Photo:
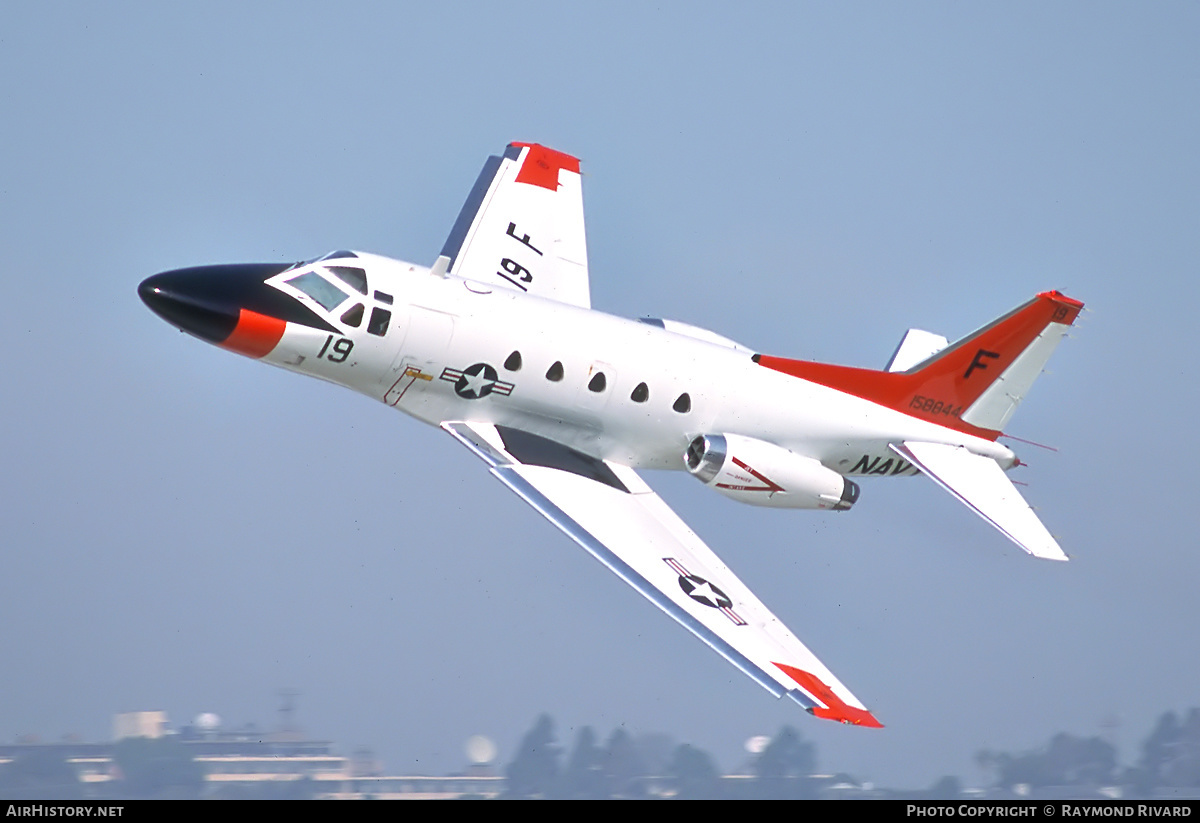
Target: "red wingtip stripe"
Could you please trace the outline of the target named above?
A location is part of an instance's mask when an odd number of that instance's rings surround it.
[[[538,144],[513,142],[513,146],[529,149],[515,182],[534,185],[556,191],[559,184],[559,171],[563,169],[578,174],[580,170],[579,160],[574,157]]]
[[[838,710],[814,708],[811,713],[815,716],[848,724],[874,728],[885,728],[869,711],[850,707],[836,709]]]
[[[286,328],[286,322],[277,318],[257,313],[243,308],[240,311],[238,323],[227,339],[220,344],[223,347],[252,358],[260,358],[270,353],[280,341]]]
[[[815,707],[809,710],[815,716],[848,724],[877,728],[884,727],[868,710],[849,706],[840,698],[819,678],[812,674],[798,668],[776,662],[774,664],[795,681],[807,692],[826,704],[826,708]]]

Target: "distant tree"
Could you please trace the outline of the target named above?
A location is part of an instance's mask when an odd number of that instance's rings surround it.
[[[754,767],[756,778],[755,797],[796,799],[816,796],[816,788],[809,778],[816,770],[816,753],[814,744],[802,740],[798,732],[786,724],[755,760]]]
[[[199,797],[205,782],[204,771],[184,745],[174,737],[150,738],[124,738],[115,746],[113,758],[121,774],[120,784],[112,788],[137,798],[174,799]]]
[[[1010,789],[1019,784],[1027,784],[1034,787],[1053,786],[1099,786],[1115,782],[1116,752],[1112,745],[1098,737],[1081,738],[1059,732],[1046,749],[1013,756],[1005,753],[980,752],[975,759],[982,765],[986,764],[998,771],[997,785]]]
[[[981,771],[988,773],[992,773],[992,779],[994,784],[998,784],[999,780],[1000,760],[1002,755],[989,749],[982,749],[977,751],[974,757],[974,761]]]
[[[660,776],[665,774],[678,745],[671,736],[664,733],[651,732],[637,735],[635,742],[639,755],[643,762],[647,774],[651,775]]]
[[[645,798],[644,783],[648,773],[644,760],[633,738],[624,729],[616,728],[605,743],[602,767],[607,789],[607,796],[615,798]]]
[[[1176,788],[1200,786],[1200,709],[1192,708],[1182,722],[1170,710],[1161,716],[1154,730],[1144,743],[1142,758],[1131,780],[1137,790],[1148,792],[1156,787],[1171,787]]]
[[[558,780],[559,768],[558,762],[560,750],[555,741],[553,721],[547,714],[541,714],[532,729],[526,734],[514,759],[507,767],[507,789],[504,796],[508,798],[542,798],[552,796]]]
[[[1062,780],[1062,785],[1080,785],[1095,786],[1108,785],[1114,782],[1117,762],[1116,751],[1112,744],[1100,737],[1080,738],[1061,733],[1052,740],[1047,756],[1052,774]]]
[[[567,765],[561,776],[555,796],[562,799],[605,799],[608,793],[604,771],[605,752],[599,747],[594,730],[589,726],[584,726],[577,732],[573,749],[568,758]]]
[[[935,782],[927,792],[928,799],[950,800],[957,799],[961,796],[961,783],[956,776],[947,775],[942,777]]]
[[[672,782],[676,790],[676,797],[680,799],[720,799],[722,794],[719,773],[711,757],[699,749],[687,744],[682,744],[676,748],[668,766],[666,775]]]
[[[1181,737],[1181,730],[1177,715],[1172,711],[1168,711],[1160,716],[1154,729],[1143,743],[1142,756],[1138,765],[1144,776],[1147,788],[1158,784],[1165,767],[1173,757]]]
[[[1177,751],[1167,775],[1171,785],[1181,787],[1200,787],[1200,709],[1192,708],[1182,726]]]

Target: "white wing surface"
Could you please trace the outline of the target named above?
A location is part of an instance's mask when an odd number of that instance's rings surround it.
[[[477,423],[447,422],[442,427],[489,464],[491,473],[584,548],[653,603],[777,697],[788,695],[816,716],[856,725],[882,726],[842,683],[785,627],[643,481],[632,469],[592,458],[553,441],[516,429]]]
[[[590,309],[590,297],[579,159],[536,144],[510,143],[502,157],[490,156],[449,235],[433,271],[525,292]]]
[[[963,447],[931,443],[906,441],[902,446],[891,445],[893,450],[917,466],[923,472],[1028,553],[1040,558],[1067,561],[1067,556],[996,462],[992,459],[971,453]]]

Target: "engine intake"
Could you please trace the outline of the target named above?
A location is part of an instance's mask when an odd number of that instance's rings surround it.
[[[698,435],[689,445],[684,455],[684,461],[689,472],[706,485],[737,501],[758,506],[813,509],[849,510],[859,497],[859,485],[812,459],[764,441],[734,434]]]

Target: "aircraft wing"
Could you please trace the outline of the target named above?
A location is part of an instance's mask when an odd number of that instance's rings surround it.
[[[488,464],[493,475],[635,589],[778,698],[786,694],[816,716],[856,725],[882,727],[844,685],[777,619],[670,508],[628,467],[592,458],[559,443],[518,429],[477,423],[447,422],[441,426]]]
[[[1029,554],[1040,558],[1067,561],[1067,556],[995,460],[971,453],[965,448],[942,444],[906,441],[901,445],[890,445],[892,450],[914,464],[924,473]]]
[[[468,197],[446,241],[434,271],[590,308],[590,299],[579,159],[537,144],[512,143],[500,157],[490,156]]]

